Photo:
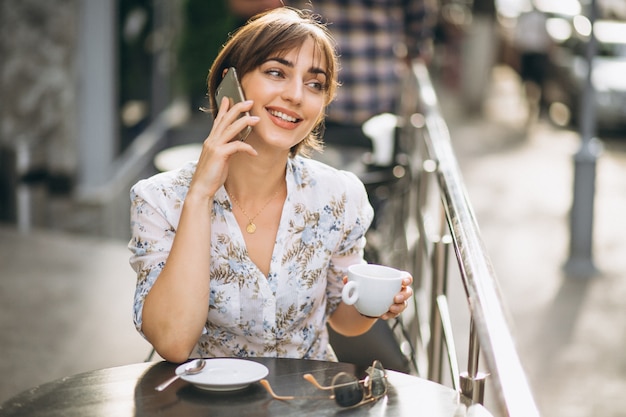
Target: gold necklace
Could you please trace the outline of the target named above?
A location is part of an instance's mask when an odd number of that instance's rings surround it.
[[[248,224],[246,227],[246,231],[250,234],[254,234],[257,228],[254,222],[254,219],[259,216],[259,215],[274,199],[278,194],[280,190],[279,188],[274,194],[260,210],[251,218],[247,213],[242,207],[234,196],[234,195],[227,191],[228,194],[231,198],[235,204],[248,220]]]

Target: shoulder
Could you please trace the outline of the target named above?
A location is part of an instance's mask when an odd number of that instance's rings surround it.
[[[350,201],[349,206],[355,209],[369,205],[369,201],[364,184],[354,173],[338,169],[318,161],[301,157],[295,157],[290,159],[288,166],[288,171],[291,175],[289,181],[301,197],[312,205],[324,205],[331,201]]]
[[[192,177],[195,171],[196,166],[196,162],[189,162],[177,169],[156,174],[148,178],[138,181],[131,189],[131,200],[139,197],[146,199],[168,199],[173,198],[180,199],[184,199],[188,190]]]
[[[290,171],[296,180],[296,184],[304,187],[308,186],[321,187],[344,188],[363,187],[363,183],[354,173],[338,169],[316,160],[298,156],[290,159],[289,167]]]

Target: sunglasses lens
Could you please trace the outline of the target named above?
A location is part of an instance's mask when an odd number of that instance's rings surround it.
[[[352,375],[343,372],[336,375],[331,383],[334,386],[333,391],[336,403],[340,406],[345,407],[350,407],[360,403],[364,396],[363,390],[356,377]]]
[[[386,373],[382,365],[379,361],[375,361],[373,365],[368,369],[368,373],[370,376],[370,381],[371,395],[374,397],[380,397],[385,395],[387,391],[387,381],[385,377]]]

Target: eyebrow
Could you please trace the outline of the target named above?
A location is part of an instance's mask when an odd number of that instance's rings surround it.
[[[266,60],[266,62],[271,61],[275,61],[280,63],[288,67],[293,68],[294,68],[294,63],[284,58],[278,57],[271,57]],[[325,76],[326,77],[328,77],[327,73],[322,68],[318,67],[310,67],[308,70],[309,73],[314,74],[321,74]]]

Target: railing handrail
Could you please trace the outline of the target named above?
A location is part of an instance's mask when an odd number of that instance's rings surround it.
[[[111,169],[111,176],[103,185],[78,189],[76,198],[80,201],[87,201],[99,204],[105,204],[118,198],[122,194],[127,195],[129,184],[141,178],[140,174],[146,167],[152,165],[152,157],[163,144],[169,130],[186,122],[189,117],[188,110],[185,103],[180,101],[174,101],[158,114],[150,124],[137,135],[127,149],[113,163]]]
[[[503,306],[495,273],[481,237],[478,226],[451,143],[450,133],[439,108],[437,97],[426,66],[420,61],[415,61],[412,66],[412,72],[416,82],[420,103],[420,109],[424,118],[424,127],[428,134],[423,135],[429,158],[436,162],[437,168],[436,172],[442,200],[451,234],[459,267],[477,334],[482,356],[485,360],[503,412],[508,416],[532,417],[540,415],[532,394],[508,325],[508,315]]]

